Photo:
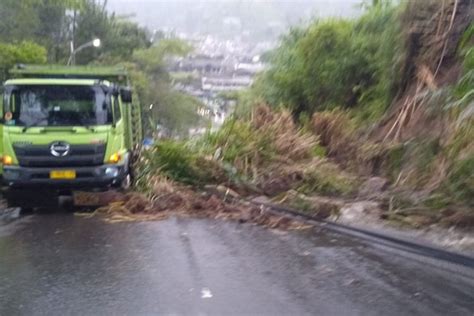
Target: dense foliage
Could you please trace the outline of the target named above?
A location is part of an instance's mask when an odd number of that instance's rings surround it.
[[[221,131],[209,135],[202,141],[215,150],[222,150],[220,157],[250,178],[254,180],[255,161],[271,161],[275,154],[271,140],[253,136],[256,132],[249,128],[259,104],[267,104],[279,112],[291,111],[294,120],[306,131],[310,130],[320,138],[317,152],[335,162],[346,171],[358,174],[360,178],[377,176],[387,179],[390,189],[386,201],[390,209],[408,216],[428,216],[430,223],[437,222],[459,209],[459,217],[455,216],[447,222],[457,225],[464,216],[472,218],[474,187],[474,125],[473,26],[468,10],[473,3],[463,0],[448,3],[429,0],[406,2],[382,0],[365,2],[365,11],[360,17],[353,19],[331,19],[317,20],[306,26],[291,29],[281,40],[279,47],[265,56],[270,66],[259,77],[250,91],[238,93],[230,97],[238,101],[235,120],[227,122]],[[331,194],[344,192],[345,181],[335,181],[328,189],[324,181],[329,178],[336,179],[326,167],[322,177],[303,175],[304,181],[309,178],[311,183],[296,187],[299,193],[312,194]],[[275,183],[280,182],[284,169],[272,174]],[[457,15],[452,15],[455,3],[459,5]],[[310,170],[313,163],[305,161],[305,169]],[[325,169],[319,165],[313,170],[320,171]],[[343,174],[339,169],[333,175]]]
[[[396,59],[398,52],[398,7],[386,2],[379,2],[370,7],[364,15],[355,20],[340,19],[316,20],[308,28],[293,29],[283,38],[280,47],[270,56],[271,68],[260,78],[255,87],[255,94],[264,98],[269,104],[282,105],[291,109],[297,117],[302,113],[312,114],[316,111],[337,107],[370,107],[370,113],[363,114],[368,117],[380,115],[388,105],[393,87],[397,84]]]
[[[145,110],[148,115],[147,127],[150,132],[156,129],[157,124],[161,127],[161,132],[164,136],[173,137],[186,137],[190,128],[206,124],[205,120],[197,114],[197,109],[203,106],[199,100],[172,89],[170,83],[170,77],[167,70],[167,58],[171,56],[185,56],[193,49],[186,43],[180,40],[174,39],[160,39],[150,48],[134,50],[129,62],[124,64],[129,69]]]
[[[47,53],[45,48],[39,45],[32,42],[25,41],[15,45],[13,44],[6,44],[0,43],[0,82],[2,82],[6,79],[8,74],[8,70],[12,68],[15,64],[20,63],[28,63],[41,64],[46,62],[47,58]]]

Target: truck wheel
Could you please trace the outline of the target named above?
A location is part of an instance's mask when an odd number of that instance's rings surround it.
[[[20,210],[20,214],[23,215],[30,215],[34,213],[34,208],[32,207],[21,207]]]
[[[8,208],[20,207],[20,206],[17,199],[15,199],[11,197],[7,197],[5,198],[6,202]]]
[[[20,213],[21,215],[25,215],[32,214],[34,211],[34,207],[29,206],[25,206],[17,199],[12,198],[8,198],[6,199],[7,205],[7,207],[12,208],[20,208]]]

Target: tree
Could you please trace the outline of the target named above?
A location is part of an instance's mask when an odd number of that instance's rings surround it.
[[[318,107],[345,106],[354,106],[357,102],[357,91],[370,74],[366,71],[368,62],[364,58],[363,52],[355,51],[351,45],[352,33],[352,23],[341,20],[333,20],[315,24],[301,41],[298,46],[297,51],[298,57],[303,60],[303,91],[304,97],[308,105],[309,112],[313,112]]]
[[[15,64],[22,63],[32,63],[39,64],[46,63],[47,59],[47,53],[45,48],[37,44],[28,41],[24,41],[17,45],[13,44],[0,44],[0,83],[7,79],[8,72]]]
[[[289,108],[295,112],[300,112],[299,108],[305,108],[307,107],[302,88],[303,86],[303,79],[302,74],[304,70],[303,60],[298,55],[297,48],[302,38],[305,37],[306,31],[299,28],[293,28],[287,35],[283,36],[280,47],[269,54],[269,59],[272,65],[268,71],[258,78],[254,87],[254,91],[259,91],[268,102],[276,106],[283,105]]]
[[[275,106],[283,106],[289,108],[297,119],[302,113],[307,114],[335,107],[344,107],[348,108],[363,107],[369,110],[363,116],[371,119],[381,115],[391,100],[391,92],[397,80],[396,60],[398,37],[398,22],[395,7],[390,5],[390,1],[380,0],[375,6],[370,6],[362,16],[356,19],[347,20],[339,19],[317,20],[304,29],[293,29],[282,39],[281,44],[270,56],[271,67],[255,82],[252,93]]]
[[[131,58],[135,50],[145,49],[150,47],[151,45],[150,37],[146,29],[142,28],[136,23],[120,19],[113,16],[110,20],[111,26],[111,32],[108,33],[104,43],[103,54],[100,58],[102,62],[117,60],[127,60]]]
[[[26,4],[21,1],[13,0],[1,0],[0,19],[0,42],[19,42],[23,40],[30,40],[34,38],[34,33],[40,23],[34,7],[32,5]]]
[[[17,43],[24,41],[31,41],[36,42],[45,47],[48,51],[48,58],[50,62],[56,63],[67,59],[69,52],[69,32],[70,20],[67,11],[73,9],[78,9],[83,7],[86,0],[24,0],[20,1],[14,0],[1,0],[0,21],[0,42]]]
[[[83,50],[76,58],[77,64],[100,63],[115,63],[130,59],[135,50],[144,49],[150,47],[151,43],[148,31],[137,24],[115,16],[106,10],[106,1],[90,0],[86,0],[81,8],[75,11],[71,23],[71,38],[77,46],[90,41],[95,38],[100,38],[102,43],[101,47],[97,49]]]
[[[182,136],[187,134],[189,128],[202,124],[204,120],[197,113],[198,108],[203,107],[202,103],[194,98],[173,90],[170,84],[170,80],[168,72],[166,68],[167,64],[167,59],[173,56],[185,56],[191,51],[191,47],[186,43],[177,39],[164,39],[149,48],[137,50],[133,53],[132,59],[133,63],[127,65],[135,86],[138,90],[145,110],[151,117],[153,124],[157,123],[161,125],[172,135]],[[150,114],[148,106],[154,104]],[[150,126],[152,131],[155,127]]]

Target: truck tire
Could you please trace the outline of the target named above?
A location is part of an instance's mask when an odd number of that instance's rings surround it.
[[[58,203],[58,197],[56,192],[47,191],[27,190],[16,190],[8,190],[4,196],[7,203],[8,207],[17,207],[21,209],[26,213],[37,207],[48,208],[53,208],[57,207]]]
[[[35,207],[22,205],[22,204],[18,199],[10,198],[7,197],[6,200],[8,209],[9,208],[20,208],[20,214],[22,215],[26,215],[31,214],[34,212],[34,208]]]
[[[20,214],[23,215],[29,215],[34,213],[34,208],[32,207],[21,207],[20,210]]]

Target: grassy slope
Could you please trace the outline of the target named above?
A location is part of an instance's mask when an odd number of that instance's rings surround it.
[[[406,7],[375,7],[357,21],[318,21],[307,30],[293,30],[283,41],[282,47],[272,56],[273,66],[257,83],[254,90],[242,99],[246,102],[240,106],[248,111],[227,122],[220,131],[205,135],[202,139],[182,142],[162,142],[148,155],[142,176],[144,184],[150,171],[156,170],[176,180],[201,187],[207,184],[223,184],[243,194],[264,194],[303,208],[308,207],[308,195],[320,195],[350,199],[357,194],[365,177],[380,176],[389,180],[390,188],[377,199],[391,212],[382,217],[418,226],[438,222],[454,225],[473,225],[474,168],[473,123],[473,57],[472,26],[466,30],[470,7],[464,7],[467,1],[460,1],[459,14],[452,24],[448,7],[443,12],[436,1],[424,0],[423,6],[413,2]],[[255,106],[255,100],[264,100],[279,107],[273,110],[266,106]],[[332,54],[332,50],[344,49],[344,54]],[[325,80],[331,83],[331,92],[324,84]],[[321,77],[317,80],[313,77],[316,72]],[[450,36],[438,38],[444,32]],[[298,125],[294,117],[300,117]]]

